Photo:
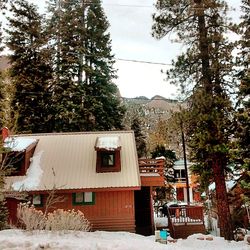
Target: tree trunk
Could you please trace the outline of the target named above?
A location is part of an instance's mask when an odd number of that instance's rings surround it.
[[[214,178],[215,182],[216,192],[217,208],[219,221],[220,229],[220,236],[225,238],[227,240],[233,240],[233,234],[231,217],[229,209],[229,205],[228,200],[226,187],[225,180],[224,169],[223,165],[220,160],[218,156],[213,162],[212,169],[213,167]]]

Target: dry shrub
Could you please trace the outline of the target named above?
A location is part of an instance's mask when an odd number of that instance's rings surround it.
[[[34,206],[29,204],[30,203],[21,203],[18,205],[17,212],[17,218],[18,218],[20,223],[24,226],[26,230],[41,230],[45,228],[46,220],[46,219],[42,211],[36,210]]]
[[[90,231],[91,227],[89,222],[81,211],[70,210],[66,211],[62,209],[58,209],[51,213],[45,216],[42,211],[36,210],[34,206],[27,203],[19,203],[17,211],[17,216],[20,222],[26,230],[43,230],[43,229],[56,231],[61,230],[69,230]]]
[[[60,230],[73,230],[86,231],[90,231],[91,227],[89,221],[87,220],[82,212],[78,210],[79,211],[70,210],[66,211],[62,209],[58,209],[53,212],[48,214],[46,225],[46,229],[55,231]]]

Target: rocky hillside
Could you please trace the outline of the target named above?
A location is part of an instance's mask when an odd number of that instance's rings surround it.
[[[128,98],[124,98],[124,102],[125,102],[128,110],[127,115],[130,118],[137,115],[143,119],[146,119],[148,124],[146,125],[152,128],[156,127],[155,126],[155,123],[159,120],[166,120],[170,117],[172,113],[178,111],[181,107],[185,107],[186,103],[175,100],[167,99],[159,95],[157,95],[150,99],[144,97]]]

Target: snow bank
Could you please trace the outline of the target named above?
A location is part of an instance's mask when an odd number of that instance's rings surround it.
[[[155,237],[151,236],[147,237],[127,232],[106,232],[102,231],[90,232],[71,232],[65,233],[40,231],[30,232],[26,232],[19,230],[5,230],[0,232],[0,249],[30,250],[41,249],[49,249],[54,250],[58,249],[67,250],[112,250],[170,250],[193,250],[197,249],[206,250],[212,250],[216,249],[223,250],[249,250],[249,245],[242,241],[240,242],[230,242],[226,241],[222,238],[212,236],[214,240],[206,240],[207,236],[196,234],[189,237],[185,240],[179,240],[175,243],[162,244],[155,241]],[[203,237],[204,240],[197,239]]]

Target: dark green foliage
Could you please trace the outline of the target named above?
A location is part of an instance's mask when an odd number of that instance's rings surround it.
[[[11,69],[11,77],[15,90],[12,102],[13,116],[17,116],[16,125],[16,130],[19,132],[47,132],[48,127],[47,120],[48,122],[49,100],[51,99],[49,93],[49,82],[51,78],[51,70],[47,58],[47,53],[44,47],[46,43],[42,28],[42,19],[35,6],[25,1],[16,0],[11,2],[11,8],[10,10],[13,16],[8,18],[9,23],[7,31],[8,34],[7,43],[8,48],[14,53],[10,55]]]
[[[153,31],[155,37],[160,38],[171,32],[175,32],[179,41],[183,42],[186,46],[186,52],[181,55],[173,64],[174,68],[167,72],[167,76],[175,83],[179,83],[188,90],[190,94],[189,101],[189,120],[187,128],[187,133],[188,145],[191,150],[191,160],[197,162],[197,166],[202,167],[201,171],[205,170],[213,172],[213,175],[216,186],[216,192],[218,215],[220,219],[220,223],[221,235],[228,239],[233,237],[228,203],[224,175],[226,167],[229,162],[229,152],[232,109],[228,90],[235,88],[235,80],[233,77],[233,60],[232,56],[233,44],[229,43],[226,37],[226,33],[229,27],[227,16],[227,6],[225,2],[217,0],[197,0],[193,1],[179,0],[166,0],[162,1],[158,1],[156,6],[159,12],[154,15],[154,22]]]
[[[2,72],[0,72],[0,128],[3,127],[3,115],[4,109],[3,111],[4,104],[3,106],[4,96],[3,90],[4,88],[3,84],[3,79]],[[0,45],[2,42],[2,25],[0,21]],[[1,12],[3,5],[5,1],[0,1],[0,14],[2,14]],[[1,53],[2,49],[0,46],[0,51]]]
[[[238,95],[238,109],[235,115],[235,137],[233,155],[234,159],[238,165],[242,170],[249,171],[250,169],[250,71],[249,67],[250,55],[250,1],[242,1],[242,8],[243,12],[242,21],[239,26],[242,37],[240,41],[240,47],[241,49],[237,60],[239,65],[240,70],[238,76],[241,80]]]
[[[8,210],[6,206],[6,201],[0,197],[0,230],[3,230],[7,228],[7,222],[8,214]]]
[[[114,62],[114,58],[111,52],[111,42],[109,33],[107,31],[109,24],[101,6],[101,2],[99,0],[89,6],[86,19],[87,35],[86,49],[87,53],[85,57],[86,64],[85,67],[85,72],[86,76],[84,88],[85,96],[83,105],[87,108],[87,123],[91,116],[93,121],[91,127],[87,126],[86,130],[101,130],[122,129],[122,120],[125,110],[121,105],[118,96],[118,90],[115,84],[112,83],[112,79],[116,77],[113,67]]]
[[[2,230],[6,228],[7,224],[8,215],[8,211],[6,205],[6,204],[3,193],[2,192],[4,184],[4,178],[6,174],[6,171],[2,163],[2,153],[4,152],[3,147],[3,145],[2,136],[0,136],[0,230]]]
[[[155,149],[151,152],[152,158],[155,158],[163,156],[164,157],[167,159],[172,161],[173,162],[177,160],[176,157],[175,152],[171,150],[165,148],[165,146],[161,145],[157,145]]]
[[[50,1],[49,9],[51,17],[48,22],[48,31],[51,35],[51,40],[53,44],[51,48],[51,53],[53,56],[53,61],[55,76],[53,83],[54,94],[53,98],[54,118],[54,131],[81,131],[121,129],[124,110],[118,97],[118,91],[117,86],[111,82],[115,76],[115,72],[113,68],[114,59],[111,53],[111,42],[109,34],[107,31],[109,25],[99,1],[90,4],[83,1],[54,1]]]
[[[136,144],[137,152],[139,158],[141,157],[145,157],[146,155],[146,137],[143,133],[141,127],[140,121],[138,117],[135,117],[132,121],[131,128],[134,132]]]
[[[3,109],[4,105],[3,104],[4,100],[4,96],[3,89],[4,89],[2,75],[0,71],[0,128],[2,128],[4,123],[3,120],[4,115],[3,114],[4,110]]]
[[[165,146],[161,145],[157,145],[153,151],[151,153],[152,158],[164,157],[165,159],[165,168],[164,173],[166,182],[174,182],[174,176],[173,174],[169,174],[169,170],[173,168],[174,164],[174,163],[177,159],[175,152],[172,150],[166,149]],[[165,190],[166,191],[164,187],[163,190]],[[171,186],[170,189],[172,188]],[[166,189],[168,189],[167,187]]]

